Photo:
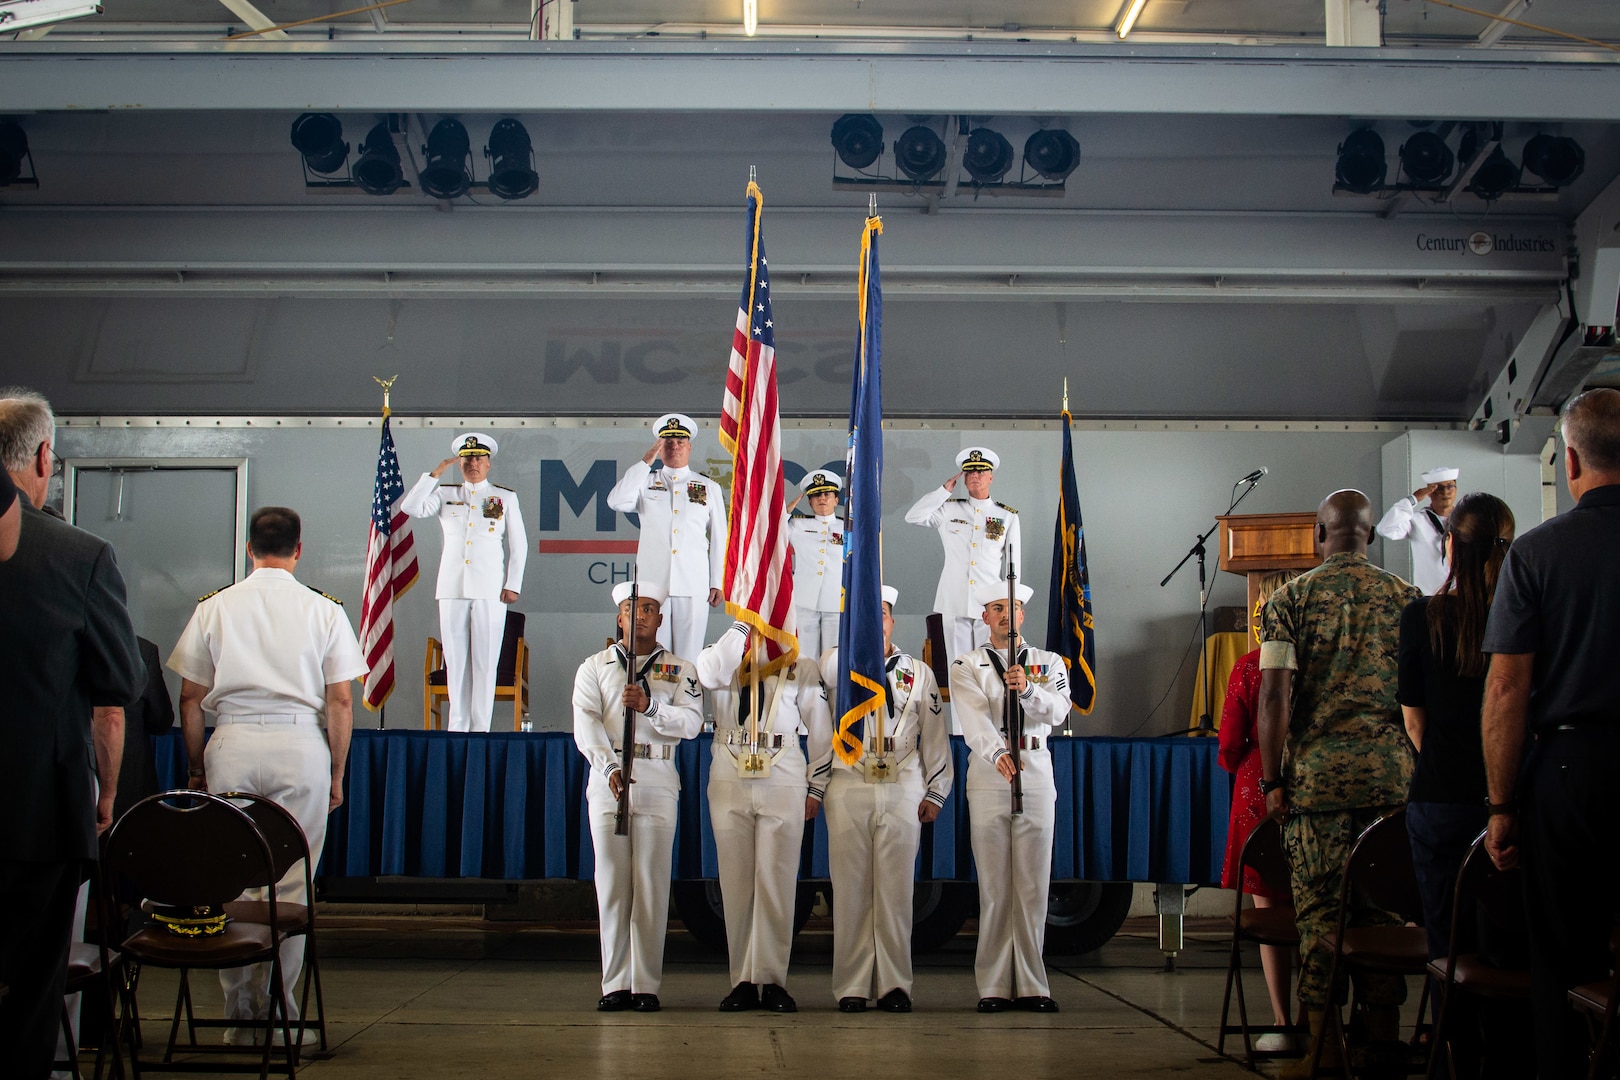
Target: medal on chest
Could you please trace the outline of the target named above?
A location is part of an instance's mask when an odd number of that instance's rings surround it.
[[[651,680],[664,682],[679,683],[679,666],[675,664],[663,663],[654,663],[650,669],[649,676]]]
[[[694,480],[687,484],[687,497],[689,502],[696,505],[706,505],[707,497],[707,487],[703,482]]]
[[[999,540],[1005,535],[1006,523],[1004,518],[996,517],[987,517],[984,526],[986,537],[991,540]]]
[[[484,519],[497,520],[501,519],[504,513],[504,505],[502,500],[497,496],[492,496],[484,498],[481,508]]]

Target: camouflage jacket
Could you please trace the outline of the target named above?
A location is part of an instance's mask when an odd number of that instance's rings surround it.
[[[1293,693],[1282,777],[1290,808],[1304,812],[1399,805],[1404,802],[1413,769],[1413,757],[1396,698],[1399,622],[1404,605],[1422,595],[1416,587],[1374,566],[1360,553],[1331,554],[1322,565],[1286,584],[1272,595],[1262,614],[1261,669],[1293,669]]]

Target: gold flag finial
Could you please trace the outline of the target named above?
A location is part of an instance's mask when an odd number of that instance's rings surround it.
[[[372,377],[383,389],[384,398],[383,403],[383,414],[385,418],[391,415],[390,398],[391,389],[398,377],[398,373],[386,379],[376,376]]]
[[[1066,413],[1069,411],[1069,399],[1068,382],[1067,377],[1063,378],[1062,411]]]

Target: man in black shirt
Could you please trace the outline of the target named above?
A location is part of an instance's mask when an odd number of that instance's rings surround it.
[[[1615,842],[1620,815],[1614,792],[1620,749],[1620,521],[1620,391],[1597,388],[1570,400],[1564,411],[1565,470],[1578,506],[1517,538],[1504,563],[1483,646],[1491,657],[1482,722],[1490,801],[1487,846],[1498,867],[1523,866],[1530,927],[1538,1069],[1541,1079],[1585,1075],[1585,1032],[1564,1002],[1568,987],[1605,977],[1620,869]]]

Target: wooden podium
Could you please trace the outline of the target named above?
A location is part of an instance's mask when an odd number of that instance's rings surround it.
[[[1315,511],[1291,513],[1228,515],[1218,517],[1219,570],[1246,575],[1248,584],[1247,608],[1252,628],[1257,620],[1256,603],[1260,578],[1268,572],[1286,569],[1308,569],[1320,565],[1322,558],[1315,542]]]

